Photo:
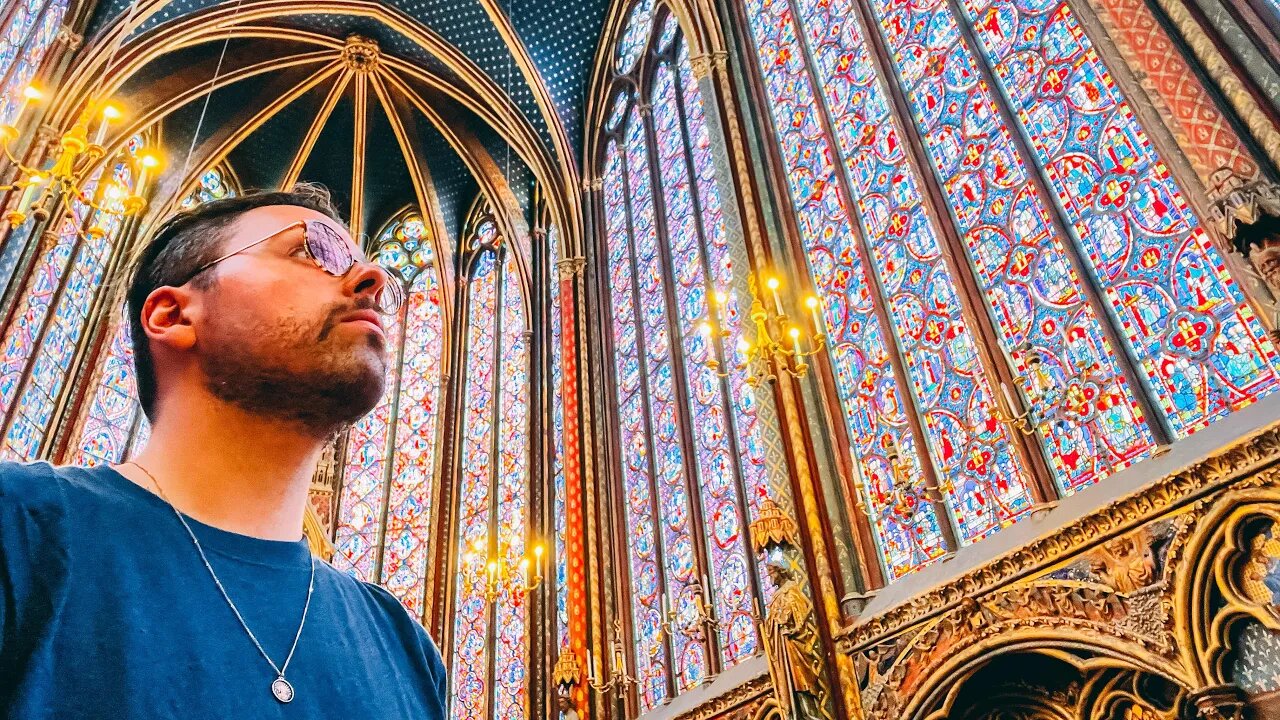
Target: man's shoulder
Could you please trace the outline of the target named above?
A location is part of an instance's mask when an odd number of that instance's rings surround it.
[[[43,462],[28,463],[0,462],[0,506],[38,508],[64,504],[69,494],[86,489],[89,484],[87,476],[91,472],[84,468],[72,467],[55,467]]]
[[[343,590],[343,595],[350,599],[351,603],[360,605],[359,609],[348,606],[348,612],[366,613],[373,619],[383,622],[409,650],[424,653],[430,665],[443,665],[440,651],[423,626],[413,618],[401,602],[391,593],[381,586],[360,580],[326,563],[322,563],[323,569]]]
[[[120,483],[111,481],[117,477],[108,467],[53,466],[44,462],[28,463],[0,462],[0,509],[25,508],[29,510],[50,509],[55,507],[72,505],[81,506],[92,498],[121,497]]]

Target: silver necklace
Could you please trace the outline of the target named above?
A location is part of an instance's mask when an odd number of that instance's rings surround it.
[[[216,587],[255,647],[277,675],[270,686],[273,695],[280,703],[289,703],[295,696],[294,688],[285,678],[285,674],[298,644],[306,619],[314,587],[315,561],[312,557],[309,585],[300,623],[291,647],[283,665],[279,666],[271,659],[249,627],[217,576],[194,532],[181,513],[166,496],[156,478],[145,468],[136,462],[127,463],[135,466],[150,479],[159,495],[170,507],[187,532]]]

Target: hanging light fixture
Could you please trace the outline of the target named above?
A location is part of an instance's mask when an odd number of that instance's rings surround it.
[[[30,109],[44,100],[46,92],[31,84],[22,93],[23,100],[11,124],[0,125],[0,146],[6,159],[17,169],[17,179],[10,185],[0,186],[2,192],[21,192],[18,202],[4,215],[11,227],[18,228],[31,217],[40,222],[48,219],[50,206],[63,196],[103,215],[119,217],[138,214],[147,206],[144,196],[147,179],[160,165],[159,157],[151,150],[144,149],[137,157],[136,178],[131,191],[127,191],[110,178],[103,182],[98,181],[99,171],[108,153],[105,143],[110,126],[124,117],[125,112],[120,103],[108,97],[89,101],[73,126],[59,138],[57,154],[47,167],[36,167],[24,163],[15,155],[14,144],[21,135],[21,124]],[[108,56],[106,66],[110,68],[124,36],[123,32],[115,41]],[[134,17],[139,3],[134,0],[123,22],[127,25]],[[101,230],[101,222],[89,230]]]

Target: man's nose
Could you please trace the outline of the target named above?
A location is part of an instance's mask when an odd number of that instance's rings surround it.
[[[358,300],[366,297],[371,301],[375,301],[378,295],[390,280],[388,273],[384,268],[376,263],[368,261],[356,261],[345,278],[345,284],[352,295]]]

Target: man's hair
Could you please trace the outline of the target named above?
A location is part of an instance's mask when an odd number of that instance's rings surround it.
[[[139,399],[144,412],[153,422],[157,390],[157,380],[148,338],[142,328],[141,313],[147,297],[159,287],[180,285],[190,281],[201,290],[211,286],[216,275],[216,266],[192,279],[198,269],[225,253],[226,231],[240,215],[256,208],[279,205],[305,207],[324,214],[345,227],[345,223],[333,203],[327,190],[319,185],[298,184],[290,191],[251,191],[238,196],[211,201],[177,213],[161,224],[138,256],[126,298]]]

